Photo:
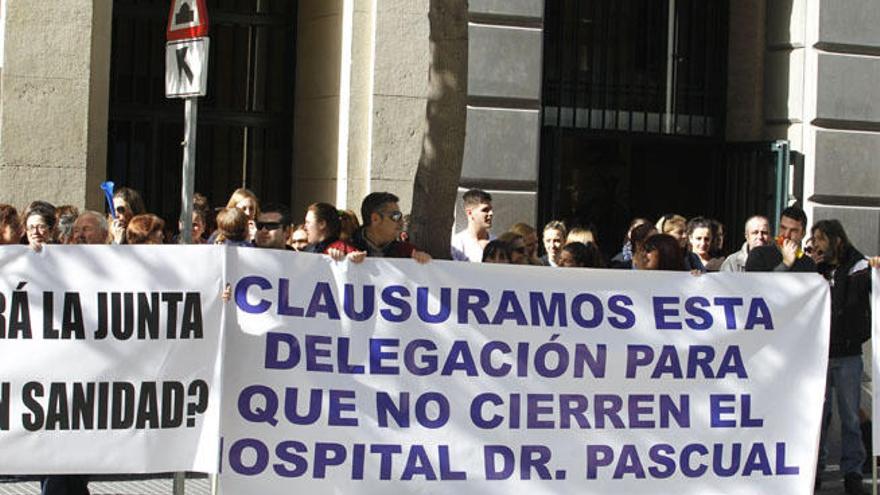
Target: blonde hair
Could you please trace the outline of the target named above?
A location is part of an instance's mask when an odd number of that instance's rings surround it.
[[[239,202],[248,199],[252,200],[254,204],[254,213],[253,218],[257,218],[260,214],[259,199],[253,192],[245,188],[237,188],[232,194],[226,206],[228,208],[235,208]]]
[[[566,239],[566,244],[574,242],[579,242],[585,244],[592,243],[596,243],[595,235],[592,230],[580,227],[575,227],[568,232]]]
[[[656,228],[659,233],[669,233],[679,228],[686,231],[687,225],[687,220],[682,216],[675,214],[668,214],[660,218],[656,224]]]

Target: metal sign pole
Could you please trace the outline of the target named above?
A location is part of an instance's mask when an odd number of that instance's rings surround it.
[[[198,110],[198,102],[196,97],[185,98],[185,111],[183,151],[182,184],[181,195],[182,204],[180,222],[182,226],[182,238],[183,244],[192,244],[192,222],[196,145]]]

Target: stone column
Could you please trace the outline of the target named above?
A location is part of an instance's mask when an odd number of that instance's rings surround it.
[[[28,0],[7,0],[4,65],[0,82],[0,187],[3,200],[21,208],[36,199],[45,199],[57,205],[68,204],[96,209],[101,209],[102,197],[99,186],[106,174],[109,68],[112,15],[111,2],[106,0],[54,0],[50,2],[35,2]]]

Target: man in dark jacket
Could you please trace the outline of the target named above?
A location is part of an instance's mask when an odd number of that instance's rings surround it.
[[[431,260],[431,256],[427,253],[419,250],[411,243],[400,240],[399,236],[403,223],[403,214],[399,208],[399,199],[396,195],[386,192],[375,192],[366,196],[362,202],[361,211],[363,226],[355,232],[350,241],[361,253],[353,253],[349,256],[353,261],[357,262],[362,260],[363,253],[370,257],[403,258],[412,258],[421,263],[425,263]]]
[[[831,319],[829,359],[819,458],[819,468],[823,468],[827,456],[826,435],[831,418],[831,402],[836,396],[841,426],[841,453],[840,468],[844,475],[846,494],[864,494],[861,469],[866,457],[866,453],[862,444],[858,413],[860,405],[862,371],[862,345],[870,336],[871,313],[870,308],[870,277],[868,260],[850,242],[840,222],[836,220],[821,220],[812,227],[813,247],[821,253],[819,270],[831,284]]]

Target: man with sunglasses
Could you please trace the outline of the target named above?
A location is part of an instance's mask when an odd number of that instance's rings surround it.
[[[288,249],[293,250],[286,242],[288,238],[291,220],[290,210],[285,206],[280,204],[270,203],[262,207],[256,221],[255,245],[260,248],[279,249]]]
[[[362,202],[361,211],[363,226],[355,232],[350,242],[362,252],[349,255],[351,260],[357,262],[362,260],[363,256],[393,258],[412,258],[421,263],[426,263],[432,259],[428,253],[419,250],[411,243],[400,240],[399,235],[403,225],[404,216],[399,207],[399,199],[396,195],[386,192],[375,192],[366,196]]]

